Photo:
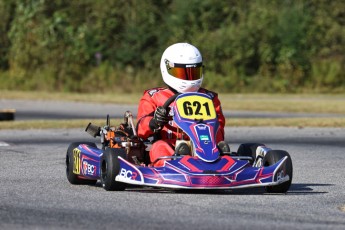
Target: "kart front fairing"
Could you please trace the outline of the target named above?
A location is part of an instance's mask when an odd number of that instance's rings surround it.
[[[224,156],[215,162],[211,163],[205,162],[199,159],[189,156],[185,156],[175,160],[166,161],[164,167],[146,167],[134,165],[119,157],[120,163],[120,172],[116,177],[116,181],[137,185],[158,187],[167,188],[202,189],[229,189],[244,188],[276,185],[289,180],[289,176],[284,174],[285,158],[273,165],[268,167],[253,167],[245,160],[236,160],[228,156]]]

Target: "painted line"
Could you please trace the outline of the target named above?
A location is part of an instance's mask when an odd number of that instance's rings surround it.
[[[0,147],[3,147],[10,146],[8,143],[0,141]]]

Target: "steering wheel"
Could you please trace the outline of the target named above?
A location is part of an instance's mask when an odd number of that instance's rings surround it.
[[[168,98],[162,106],[167,112],[169,108],[169,106],[177,97],[178,96],[182,94],[180,93],[175,93],[175,94]],[[167,124],[169,127],[169,129],[173,130],[177,129],[175,127],[171,126],[168,124]]]
[[[169,106],[176,98],[176,97],[180,95],[182,93],[177,93],[167,99],[167,101],[163,104],[163,108],[166,110],[167,110]]]

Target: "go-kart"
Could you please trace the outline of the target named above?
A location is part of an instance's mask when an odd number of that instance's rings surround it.
[[[99,179],[105,191],[123,190],[127,187],[144,186],[174,189],[236,189],[258,187],[265,187],[266,191],[272,193],[286,193],[291,184],[293,171],[291,158],[288,152],[281,150],[274,150],[260,143],[245,143],[240,145],[237,152],[232,152],[227,148],[221,148],[215,140],[216,134],[219,124],[212,100],[208,94],[196,93],[175,94],[175,95],[167,100],[163,107],[170,110],[173,122],[179,127],[177,131],[189,137],[176,141],[175,155],[163,157],[157,160],[164,160],[164,165],[160,167],[153,167],[148,155],[148,151],[153,140],[143,140],[137,137],[132,115],[128,110],[125,114],[125,121],[117,127],[110,126],[109,115],[107,117],[106,126],[100,127],[89,123],[85,131],[95,137],[100,136],[102,147],[98,148],[95,143],[87,142],[77,142],[69,145],[66,156],[66,172],[68,181],[73,184],[95,184]],[[187,148],[191,151],[181,151]]]

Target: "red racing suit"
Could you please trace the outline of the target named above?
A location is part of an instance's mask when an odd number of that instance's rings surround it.
[[[162,106],[167,100],[169,98],[175,94],[171,89],[167,88],[157,87],[159,88],[153,88],[145,91],[140,101],[138,109],[137,118],[137,127],[138,137],[144,139],[148,139],[149,137],[154,135],[154,133],[149,126],[150,121],[153,117],[155,111],[158,106]],[[156,162],[157,157],[158,158],[164,156],[171,156],[175,153],[173,148],[177,137],[176,127],[173,121],[170,121],[169,124],[165,125],[162,130],[159,131],[159,140],[153,143],[152,147],[149,154],[151,162],[155,162],[153,165],[156,166],[162,166],[164,163],[163,159]],[[198,92],[205,93],[210,95],[213,101],[216,112],[219,122],[219,127],[217,131],[216,138],[217,143],[224,140],[224,133],[225,119],[222,111],[220,102],[216,93],[205,89],[201,87]]]

